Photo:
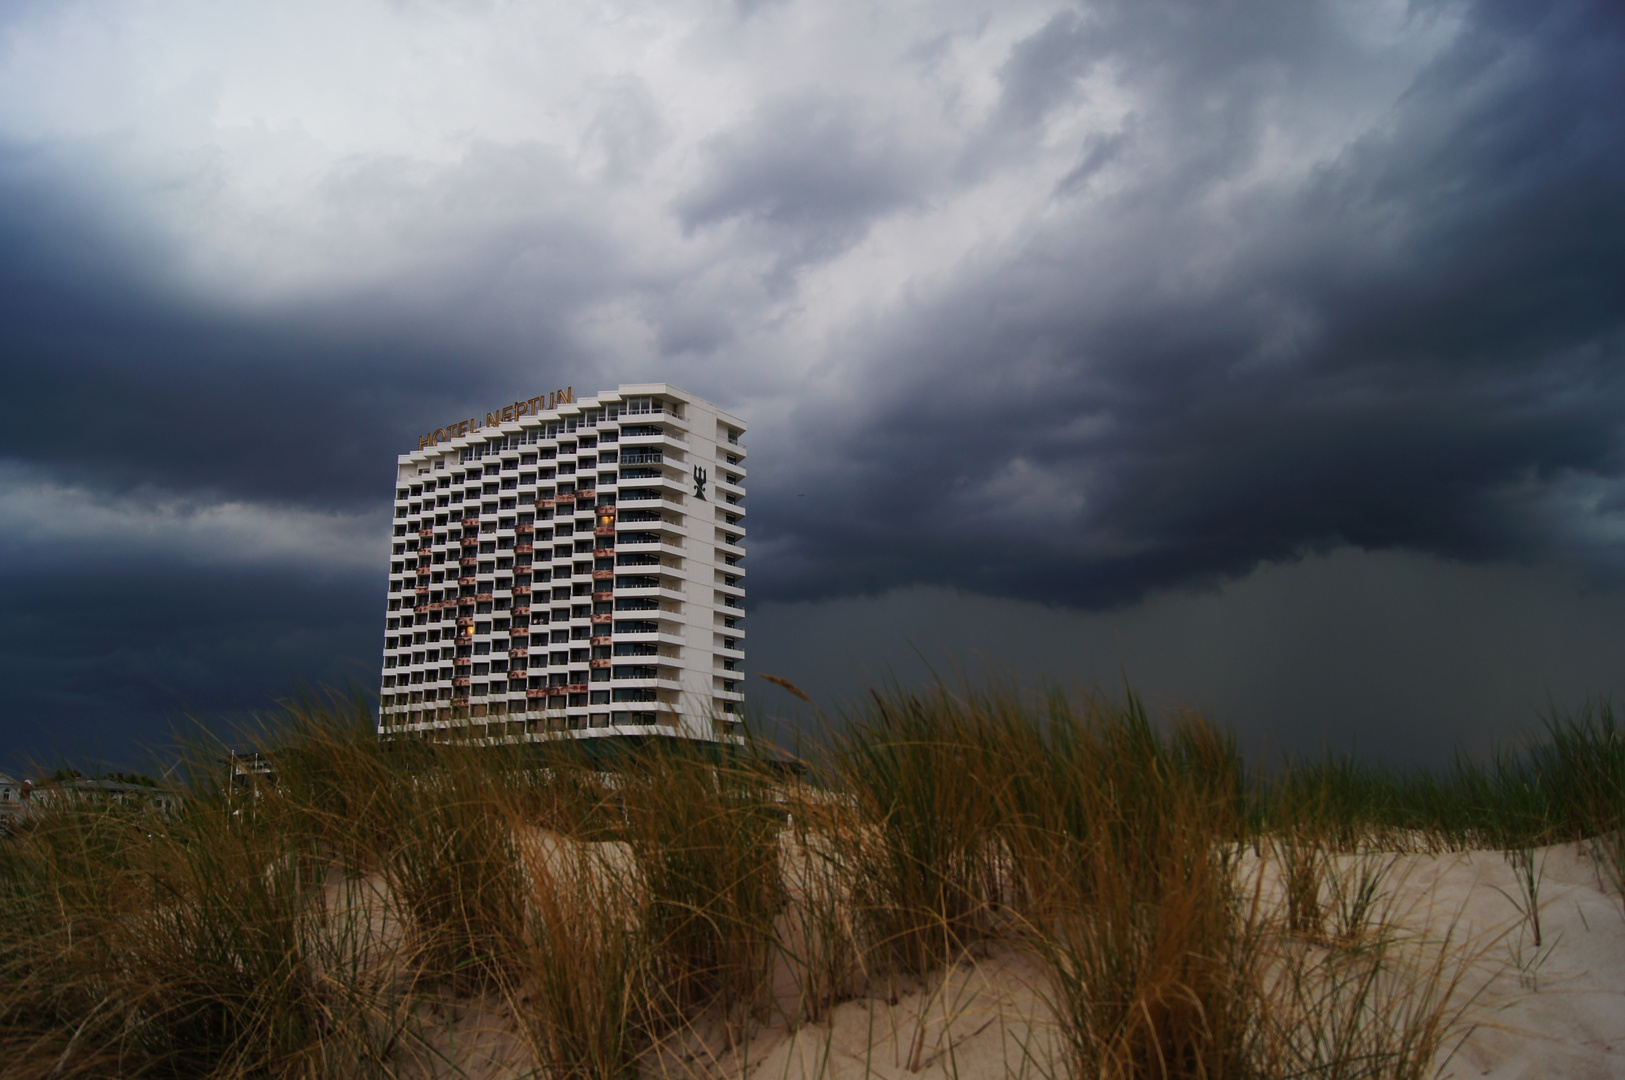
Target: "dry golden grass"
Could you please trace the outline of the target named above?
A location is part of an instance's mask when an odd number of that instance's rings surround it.
[[[1451,800],[1500,801],[1494,840],[1509,851],[1558,835],[1617,837],[1615,763],[1591,759],[1614,745],[1611,715],[1552,727],[1555,750],[1529,767],[1584,771],[1583,798],[1567,811],[1506,793],[1530,777],[1507,758],[1486,773],[1459,773],[1450,791],[1328,763],[1270,785],[1247,775],[1233,741],[1194,716],[1157,726],[1135,700],[1028,700],[1011,691],[955,694],[940,686],[927,694],[881,693],[863,714],[825,731],[810,773],[793,778],[753,751],[722,758],[676,744],[652,744],[606,771],[565,744],[500,748],[379,742],[359,707],[296,708],[260,734],[277,776],[248,790],[225,783],[209,746],[193,751],[182,807],[170,813],[90,802],[54,804],[0,843],[0,1077],[273,1077],[453,1075],[470,1067],[447,1038],[449,1017],[480,1004],[514,1070],[567,1080],[627,1080],[641,1074],[744,1075],[757,1067],[752,1034],[850,1023],[842,1002],[927,994],[948,1020],[967,971],[994,956],[1026,966],[1050,1036],[1017,1035],[1007,1071],[1050,1078],[1419,1077],[1432,1076],[1460,1035],[1467,956],[1448,933],[1423,943],[1399,933],[1391,902],[1394,837],[1446,848],[1468,846]],[[951,1041],[933,1050],[923,1011],[898,1068],[951,1061]],[[1539,773],[1550,792],[1569,781]]]

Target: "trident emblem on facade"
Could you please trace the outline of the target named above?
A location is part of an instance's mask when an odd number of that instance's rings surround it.
[[[707,473],[704,468],[697,465],[694,468],[693,473],[695,488],[695,496],[701,499],[705,499],[705,490],[707,479]]]

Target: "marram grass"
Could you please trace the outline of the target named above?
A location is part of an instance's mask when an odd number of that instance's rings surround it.
[[[1137,700],[1029,698],[1011,689],[955,692],[942,685],[917,695],[892,688],[817,736],[806,770],[790,774],[752,750],[725,759],[655,742],[606,770],[565,744],[515,749],[378,741],[360,705],[294,706],[257,733],[275,775],[245,789],[225,782],[215,746],[192,749],[178,810],[59,800],[0,839],[0,1077],[382,1077],[454,1074],[429,1026],[444,1001],[498,1001],[539,1075],[567,1080],[623,1080],[664,1071],[706,1017],[740,1040],[760,1025],[817,1023],[845,998],[893,994],[899,982],[1005,947],[1037,960],[1062,1049],[1048,1076],[1130,1078],[1430,1077],[1460,1036],[1460,949],[1399,950],[1388,900],[1395,851],[1480,847],[1516,853],[1559,840],[1588,841],[1615,876],[1624,872],[1625,749],[1607,703],[1553,719],[1528,747],[1436,774],[1367,768],[1345,759],[1299,762],[1269,778],[1248,772],[1232,738],[1193,715],[1155,724]]]

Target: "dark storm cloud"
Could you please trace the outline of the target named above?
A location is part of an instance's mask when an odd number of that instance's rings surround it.
[[[1605,5],[1474,6],[1453,45],[1420,74],[1383,124],[1307,175],[1227,189],[1258,162],[1264,113],[1280,107],[1281,86],[1257,73],[1303,63],[1304,52],[1337,58],[1321,15],[1306,14],[1252,38],[1231,25],[1233,11],[1187,7],[1179,34],[1132,25],[1052,23],[1013,51],[1011,65],[1070,72],[1055,41],[1123,57],[1140,119],[1116,193],[1102,196],[1100,214],[1070,229],[1064,216],[1001,259],[970,267],[944,296],[913,306],[864,344],[878,402],[843,413],[824,400],[808,404],[805,435],[850,451],[801,473],[807,499],[757,499],[786,575],[764,573],[786,595],[817,595],[844,585],[878,590],[911,579],[1089,606],[1127,602],[1156,587],[1243,573],[1258,563],[1341,544],[1409,548],[1463,559],[1574,557],[1576,516],[1553,511],[1567,485],[1617,499],[1625,469],[1621,421],[1625,408],[1625,120],[1625,29]],[[1047,109],[1051,91],[1025,90],[1013,97]],[[1588,553],[1619,569],[1618,544]],[[1605,511],[1586,526],[1606,533]]]
[[[860,240],[874,220],[920,201],[927,182],[926,161],[911,147],[907,130],[893,118],[875,113],[858,100],[810,94],[764,102],[740,128],[716,137],[708,148],[708,171],[693,190],[681,197],[676,208],[684,227],[691,230],[739,219],[759,230],[776,255],[774,274],[782,277],[805,264],[832,258]]]
[[[393,279],[388,289],[336,288],[331,296],[234,305],[202,299],[175,285],[177,255],[172,246],[104,205],[95,188],[64,186],[22,147],[0,147],[0,364],[13,407],[0,437],[0,454],[111,490],[139,486],[350,509],[384,499],[393,455],[411,449],[421,431],[582,372],[578,349],[561,327],[562,310],[596,288],[593,271],[562,275],[544,267],[527,282],[544,300],[528,302],[523,326],[502,309],[511,269],[534,247],[575,265],[593,265],[592,239],[553,222],[512,219],[538,177],[521,150],[488,162],[477,152],[453,175],[427,184],[399,161],[358,161],[328,181],[324,212],[351,234],[375,228],[367,216],[406,218],[393,242],[442,248],[430,280]],[[450,224],[435,221],[437,207],[453,204],[476,239],[444,243]],[[478,220],[495,206],[499,221]]]
[[[1236,731],[1253,760],[1271,761],[1281,754],[1316,756],[1328,748],[1408,766],[1448,767],[1458,750],[1478,756],[1535,729],[1550,708],[1575,709],[1590,696],[1625,691],[1625,628],[1618,616],[1621,593],[1585,589],[1555,571],[1494,564],[1467,565],[1404,552],[1373,553],[1344,548],[1284,565],[1270,565],[1214,591],[1169,590],[1125,610],[1089,612],[925,587],[816,604],[765,604],[752,613],[751,669],[787,677],[828,711],[862,705],[868,689],[889,676],[911,687],[937,676],[979,682],[990,674],[1018,679],[1022,686],[1121,693],[1125,678],[1155,712],[1189,707]],[[756,698],[769,717],[806,718],[810,710],[764,682]],[[795,724],[780,724],[780,741],[793,746]]]
[[[110,551],[98,563],[86,560],[72,574],[8,574],[1,579],[8,614],[0,623],[0,669],[9,691],[0,707],[0,769],[21,771],[32,761],[48,764],[65,757],[81,765],[98,758],[110,768],[148,767],[146,752],[173,746],[174,736],[188,731],[187,715],[228,729],[251,709],[263,709],[301,687],[370,690],[381,636],[382,574],[342,576],[206,568],[161,562],[134,565]]]

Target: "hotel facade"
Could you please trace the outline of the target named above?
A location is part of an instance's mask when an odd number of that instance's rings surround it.
[[[571,388],[552,392],[426,433],[398,460],[378,725],[381,735],[515,740],[643,734],[722,740],[740,730],[744,654],[745,421],[667,384],[634,384],[578,399]]]

